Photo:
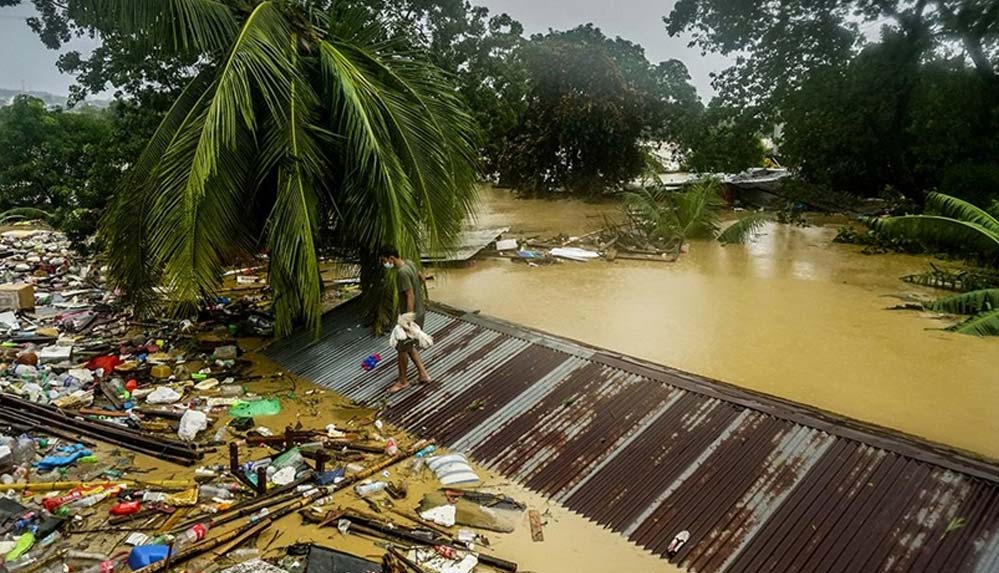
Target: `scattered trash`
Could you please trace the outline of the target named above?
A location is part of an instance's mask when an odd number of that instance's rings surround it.
[[[264,416],[271,416],[281,413],[281,404],[279,399],[263,399],[261,400],[239,402],[230,408],[229,415],[236,418],[246,418]]]
[[[575,247],[560,247],[549,250],[550,255],[555,257],[584,262],[601,257],[598,252]]]
[[[683,546],[690,538],[690,532],[684,529],[675,536],[668,546],[667,550],[667,554],[669,557],[673,557],[679,553]]]
[[[528,515],[531,533],[532,541],[536,542],[540,542],[544,541],[543,526],[540,513],[536,510],[532,509],[528,511]]]

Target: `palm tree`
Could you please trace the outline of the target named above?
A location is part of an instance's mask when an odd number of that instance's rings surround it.
[[[69,13],[80,22],[135,35],[168,49],[198,53],[209,66],[189,83],[163,119],[102,221],[100,237],[108,255],[112,279],[140,306],[149,304],[155,287],[162,287],[176,306],[189,308],[219,288],[224,267],[266,249],[279,333],[288,333],[299,318],[318,332],[321,312],[320,252],[332,252],[344,260],[360,260],[368,294],[382,283],[373,258],[381,244],[392,243],[413,258],[423,250],[446,251],[452,246],[475,197],[475,128],[448,77],[385,32],[361,11],[317,0],[68,0]]]
[[[972,204],[954,197],[938,193],[930,193],[926,200],[926,213],[921,215],[911,215],[870,220],[869,224],[874,230],[889,236],[954,247],[970,253],[993,266],[999,261],[999,220],[991,213]],[[973,315],[969,319],[953,327],[956,332],[981,336],[999,335],[999,288],[990,288],[944,297],[927,306],[932,310],[940,312]]]
[[[684,190],[677,192],[651,187],[642,187],[625,195],[626,211],[633,225],[641,231],[643,235],[671,246],[678,252],[684,243],[691,239],[717,239],[724,243],[743,243],[771,219],[768,214],[753,214],[739,220],[722,231],[720,225],[720,213],[724,205],[718,179],[707,178],[688,185]]]

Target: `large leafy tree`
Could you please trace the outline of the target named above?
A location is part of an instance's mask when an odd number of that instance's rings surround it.
[[[686,125],[684,121],[701,107],[683,64],[674,60],[652,65],[646,58],[641,46],[620,38],[610,39],[591,24],[574,29],[533,36],[519,53],[527,69],[530,88],[523,113],[509,137],[499,165],[501,183],[534,193],[597,193],[618,188],[639,174],[645,164],[643,144],[678,137]]]
[[[234,261],[267,250],[279,332],[288,332],[298,318],[317,330],[321,311],[320,250],[360,260],[369,296],[378,282],[373,255],[381,244],[393,243],[411,257],[426,249],[443,251],[453,244],[475,193],[475,132],[471,119],[446,76],[359,11],[339,4],[320,6],[308,1],[190,0],[70,0],[65,10],[74,22],[186,55],[196,54],[203,68],[182,90],[134,166],[103,221],[103,235],[114,280],[140,303],[159,284],[179,306],[193,305],[219,287],[222,269]]]
[[[736,63],[714,79],[723,103],[763,129],[783,123],[786,136],[782,150],[789,164],[811,181],[872,195],[889,185],[919,201],[926,190],[940,184],[945,165],[957,160],[980,166],[993,153],[980,143],[994,139],[999,83],[995,65],[999,60],[999,4],[961,0],[861,0],[746,2],[727,2],[720,0],[680,0],[665,21],[670,34],[692,33],[694,46],[732,56]],[[960,96],[941,106],[941,94]],[[947,133],[962,133],[960,142]]]
[[[134,135],[122,133],[124,113],[116,107],[108,110],[83,109],[75,112],[47,108],[42,101],[28,96],[18,96],[11,105],[0,109],[0,212],[15,207],[33,207],[49,213],[52,221],[67,231],[79,245],[94,232],[98,216],[107,203],[108,191],[117,185],[132,154],[129,145],[135,141]]]

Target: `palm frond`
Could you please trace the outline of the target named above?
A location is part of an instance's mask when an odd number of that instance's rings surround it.
[[[906,216],[875,219],[868,222],[874,229],[889,236],[916,240],[931,243],[946,244],[963,248],[974,248],[987,257],[999,256],[999,235],[976,223],[935,215],[911,215]]]
[[[724,206],[720,197],[718,182],[712,179],[708,179],[690,186],[683,192],[676,196],[676,212],[681,235],[686,239],[707,238],[713,238],[718,230],[719,211]]]
[[[207,93],[203,104],[185,123],[163,155],[156,169],[156,196],[150,207],[146,226],[149,231],[148,244],[151,259],[162,265],[164,280],[177,303],[194,303],[217,287],[221,268],[234,254],[246,248],[249,239],[246,227],[247,190],[254,188],[255,131],[260,124],[257,117],[260,112],[280,123],[286,122],[287,100],[294,72],[285,47],[291,32],[281,11],[271,2],[261,2],[245,22]]]
[[[978,336],[995,336],[999,335],[999,310],[995,310],[978,316],[976,316],[949,329],[957,333]]]
[[[157,281],[160,269],[150,255],[148,247],[147,214],[156,196],[157,180],[156,171],[165,153],[176,140],[182,128],[190,124],[196,115],[203,110],[212,74],[207,69],[191,80],[168,111],[138,159],[130,168],[109,204],[99,226],[98,240],[107,256],[110,269],[109,277],[113,285],[123,292],[127,300],[138,308],[147,308],[151,300],[152,288]]]
[[[272,138],[285,150],[278,169],[276,198],[268,220],[266,231],[270,255],[270,283],[273,290],[277,334],[284,335],[291,333],[294,317],[304,317],[307,326],[318,336],[322,312],[321,283],[316,237],[319,226],[319,195],[320,179],[324,168],[323,155],[314,137],[315,110],[317,99],[309,84],[296,78],[289,87],[287,123],[278,126],[282,137]],[[290,58],[297,64],[296,44],[298,38],[293,36],[289,48]]]
[[[43,210],[31,207],[19,207],[0,212],[0,225],[8,224],[13,221],[34,219],[47,220],[51,219],[51,214]]]
[[[723,230],[718,236],[718,240],[725,244],[740,244],[753,237],[760,232],[760,230],[772,221],[771,216],[765,213],[760,213],[747,216],[734,223]]]
[[[939,312],[962,314],[974,314],[999,309],[999,287],[968,292],[954,295],[939,299],[928,305],[929,309]]]
[[[999,221],[988,212],[966,201],[947,195],[939,193],[931,193],[927,196],[926,205],[928,214],[933,214],[951,218],[979,225],[993,233],[999,234]]]
[[[228,47],[239,28],[232,8],[224,2],[217,0],[70,0],[68,4],[70,17],[84,25],[91,25],[100,30],[113,29],[159,44],[163,44],[175,50],[195,52],[218,52]]]

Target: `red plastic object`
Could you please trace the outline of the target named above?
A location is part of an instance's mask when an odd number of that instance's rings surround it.
[[[137,381],[134,379],[129,379],[125,384],[124,388],[130,392],[130,393],[137,389],[138,385]]]
[[[90,359],[86,365],[88,369],[92,370],[103,369],[104,374],[110,374],[116,366],[123,362],[115,355],[108,355],[106,356],[100,356]]]
[[[112,507],[109,511],[112,515],[130,515],[138,512],[141,508],[141,501],[131,501],[129,502],[125,502],[119,503]]]

